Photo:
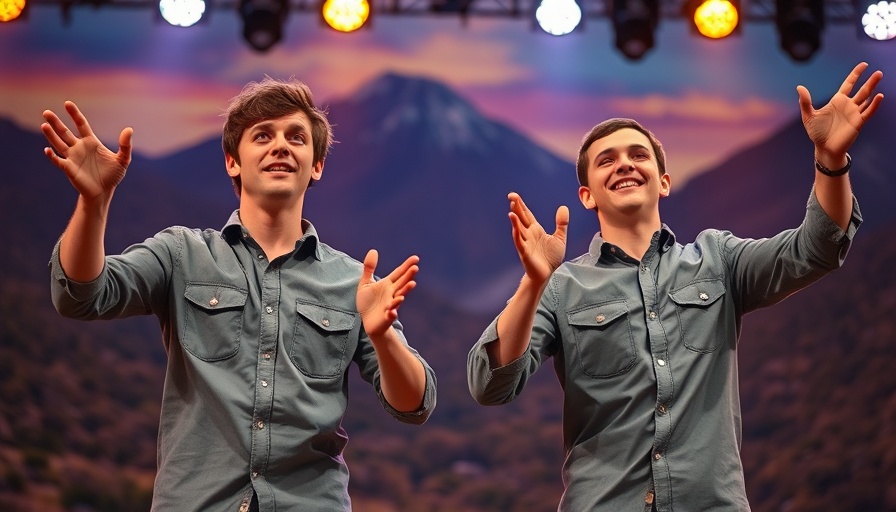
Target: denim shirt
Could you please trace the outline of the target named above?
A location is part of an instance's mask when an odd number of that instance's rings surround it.
[[[720,230],[704,230],[692,244],[681,245],[665,225],[655,235],[641,262],[596,235],[587,253],[562,265],[554,272],[540,300],[527,353],[503,367],[491,368],[485,346],[497,339],[496,319],[486,330],[467,356],[470,393],[482,404],[502,404],[521,394],[529,376],[551,357],[563,390],[563,441],[566,456],[562,471],[565,490],[558,510],[567,511],[642,512],[654,505],[659,512],[749,511],[740,456],[741,424],[736,352],[743,314],[774,304],[840,266],[862,218],[854,199],[851,222],[845,234],[822,210],[813,191],[802,226],[767,239],[742,239]]]
[[[79,319],[107,319],[150,314],[158,316],[168,361],[162,400],[156,476],[152,511],[245,512],[254,491],[261,511],[292,510],[328,512],[351,509],[347,488],[349,473],[342,455],[348,439],[341,422],[348,400],[348,366],[355,361],[363,378],[372,384],[386,412],[406,423],[423,424],[436,402],[435,377],[432,368],[411,348],[424,365],[426,376],[425,396],[420,410],[409,413],[396,412],[383,397],[377,360],[372,343],[364,331],[354,302],[363,264],[320,242],[312,225],[303,220],[304,234],[291,253],[269,262],[256,242],[251,239],[235,211],[221,231],[171,227],[115,256],[107,256],[102,274],[90,284],[68,281],[59,262],[57,243],[51,262],[53,304],[62,315]],[[392,325],[406,344],[401,324],[397,321]]]

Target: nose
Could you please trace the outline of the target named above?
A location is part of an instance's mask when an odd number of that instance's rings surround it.
[[[280,137],[278,136],[275,141],[271,150],[273,156],[285,156],[289,154],[289,150],[288,145],[284,137]]]
[[[623,158],[619,160],[619,164],[616,170],[616,173],[619,174],[627,172],[634,172],[635,168],[634,164],[628,159]]]

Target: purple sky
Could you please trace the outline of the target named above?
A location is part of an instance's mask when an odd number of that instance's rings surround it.
[[[167,26],[150,9],[75,8],[70,25],[64,25],[59,8],[33,5],[27,20],[0,25],[0,115],[36,132],[44,108],[60,111],[64,99],[76,100],[104,141],[113,146],[122,126],[134,126],[136,151],[156,157],[219,135],[222,109],[246,82],[268,76],[295,76],[310,84],[321,104],[350,94],[368,80],[388,71],[434,78],[452,87],[489,117],[505,122],[559,155],[572,160],[581,136],[596,123],[608,117],[634,117],[656,132],[667,148],[670,170],[679,186],[696,172],[761,139],[798,115],[796,85],[802,83],[812,92],[817,106],[834,92],[855,63],[863,60],[885,73],[883,92],[896,91],[896,42],[880,43],[859,40],[852,25],[828,24],[821,51],[807,65],[794,62],[778,48],[778,36],[770,22],[745,24],[741,36],[713,42],[690,34],[681,20],[662,20],[657,35],[657,47],[640,62],[630,63],[612,46],[612,28],[606,19],[588,19],[586,29],[558,39],[533,29],[529,19],[470,18],[465,26],[455,17],[376,17],[372,26],[348,35],[327,30],[311,13],[291,13],[282,42],[265,55],[252,51],[242,38],[238,14],[215,9],[206,23],[186,29]],[[894,108],[892,98],[883,107]]]

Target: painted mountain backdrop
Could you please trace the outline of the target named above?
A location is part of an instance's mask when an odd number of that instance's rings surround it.
[[[365,384],[354,382],[346,425],[352,439],[347,450],[356,511],[471,511],[552,510],[559,496],[560,438],[559,389],[549,367],[541,370],[519,401],[500,408],[482,408],[467,393],[464,364],[467,350],[512,291],[522,272],[510,239],[506,193],[518,190],[542,222],[553,230],[553,213],[560,203],[571,207],[569,257],[584,252],[597,225],[594,216],[578,205],[573,163],[561,160],[505,125],[490,121],[441,83],[386,74],[347,98],[328,105],[338,142],[326,164],[323,179],[309,193],[305,211],[324,241],[360,259],[368,248],[378,248],[384,271],[414,252],[422,257],[419,285],[400,312],[410,338],[439,375],[439,406],[422,429],[397,424],[379,409]],[[7,148],[0,211],[9,235],[0,252],[0,446],[0,504],[20,510],[146,510],[154,468],[155,433],[164,364],[157,324],[151,319],[83,324],[58,318],[48,300],[46,262],[76,200],[67,180],[43,158],[37,118],[33,132],[0,120],[0,138]],[[747,483],[755,511],[824,510],[836,502],[841,510],[896,509],[896,491],[883,484],[896,469],[896,373],[887,369],[896,336],[896,276],[890,262],[896,257],[896,185],[883,153],[893,138],[882,129],[895,124],[892,118],[872,121],[853,150],[853,181],[866,221],[844,268],[777,307],[749,316],[742,340],[741,367]],[[797,119],[774,136],[677,188],[662,206],[663,218],[683,241],[705,227],[724,227],[744,236],[768,236],[800,222],[812,180],[812,148]],[[172,224],[220,227],[236,205],[217,139],[163,159],[136,157],[113,203],[106,249],[115,252]]]

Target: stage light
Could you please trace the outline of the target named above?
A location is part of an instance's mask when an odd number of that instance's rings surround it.
[[[689,16],[692,28],[699,34],[711,39],[719,39],[729,36],[738,29],[740,16],[740,5],[738,0],[698,0],[685,4],[689,11]]]
[[[336,30],[342,32],[352,32],[362,27],[368,20],[370,13],[370,4],[368,0],[326,0],[323,4],[321,10],[321,14],[327,25]]]
[[[243,21],[243,36],[252,48],[260,52],[265,52],[282,39],[282,28],[287,16],[289,8],[288,0],[240,0],[239,11]]]
[[[462,17],[466,16],[469,10],[470,5],[473,0],[430,0],[430,10],[439,13],[460,13]]]
[[[575,0],[542,0],[535,11],[535,17],[538,24],[545,32],[557,36],[569,34],[577,28],[582,19],[582,10]]]
[[[793,59],[800,62],[809,60],[821,46],[821,33],[824,26],[824,8],[822,0],[776,0],[776,23],[779,34],[781,48]]]
[[[874,2],[869,2],[860,0],[856,2],[855,9],[856,15],[859,22],[861,33],[872,39],[880,41],[893,40],[896,36],[896,1],[887,1],[883,0]]]
[[[612,21],[615,33],[615,45],[626,57],[632,60],[638,60],[649,50],[654,46],[654,33],[659,20],[659,0],[614,0],[612,4]]]
[[[189,27],[197,23],[202,17],[206,10],[206,4],[204,0],[159,0],[159,10],[162,18],[170,24],[176,26],[185,27]]]
[[[0,22],[9,22],[20,18],[23,14],[26,7],[26,0],[0,0]]]

